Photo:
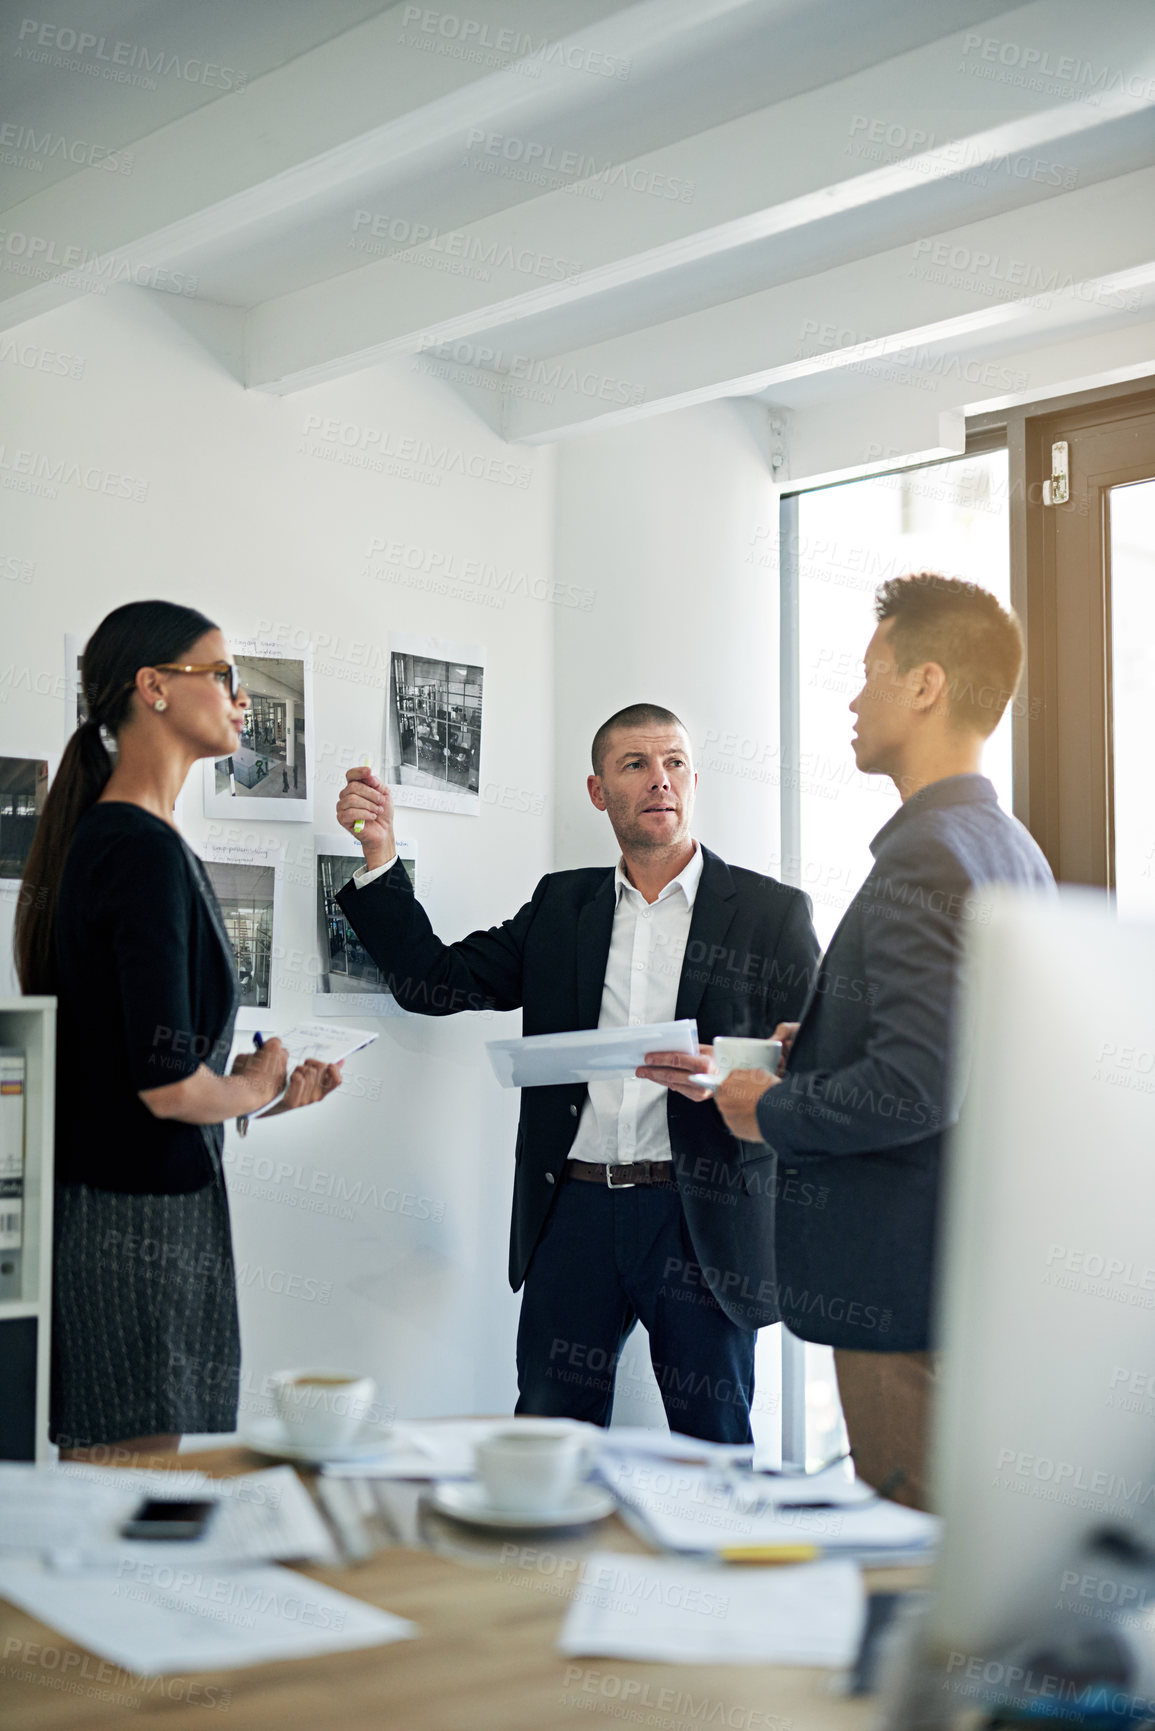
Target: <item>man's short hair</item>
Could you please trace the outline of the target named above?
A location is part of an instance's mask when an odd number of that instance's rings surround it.
[[[601,725],[594,736],[591,753],[593,771],[598,777],[602,775],[606,752],[611,735],[620,729],[647,724],[657,724],[667,726],[676,726],[685,732],[684,724],[673,712],[661,706],[647,703],[638,703],[619,710]]]
[[[1021,625],[1014,611],[1004,609],[996,597],[978,585],[929,571],[885,581],[875,595],[875,614],[879,623],[893,621],[889,637],[899,674],[927,661],[941,665],[947,679],[948,720],[951,726],[988,735],[994,731],[1018,685],[1024,654]]]

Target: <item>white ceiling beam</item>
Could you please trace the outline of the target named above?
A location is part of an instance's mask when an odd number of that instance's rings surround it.
[[[880,384],[876,390],[833,401],[809,402],[786,389],[784,398],[791,414],[789,484],[809,487],[860,478],[884,467],[907,466],[964,451],[967,418],[1086,390],[1109,388],[1150,375],[1155,349],[1155,321],[1149,320],[1110,330],[1095,329],[1038,347],[1027,346],[999,358],[1016,377],[1030,379],[1028,388],[1014,392],[986,389],[963,377],[944,379],[934,396],[896,384]],[[939,406],[944,397],[952,407]]]
[[[1081,65],[1088,54],[1128,69],[1128,88],[1101,91],[1095,103],[1056,102],[1045,85],[991,84],[973,77],[966,44],[980,34],[964,31],[822,88],[634,159],[595,201],[560,190],[414,246],[412,224],[387,212],[349,211],[351,248],[402,253],[262,304],[248,315],[247,383],[282,393],[321,383],[398,354],[477,339],[499,327],[507,340],[512,326],[613,297],[616,314],[638,302],[637,323],[644,323],[646,294],[668,292],[705,301],[743,293],[754,270],[773,281],[788,273],[786,242],[837,247],[839,221],[860,236],[862,211],[884,207],[892,227],[925,223],[928,206],[937,201],[941,227],[1047,196],[1066,183],[1099,179],[1095,153],[1129,152],[1128,168],[1155,144],[1155,100],[1136,98],[1135,89],[1155,94],[1155,42],[1139,0],[1126,0],[1102,18],[1063,0],[1064,46]],[[1029,33],[1040,3],[1015,13],[1020,33]],[[726,291],[726,270],[747,272]],[[639,197],[638,187],[664,190]]]
[[[493,73],[467,59],[398,51],[401,7],[394,7],[246,86],[136,142],[130,180],[90,167],[56,183],[4,214],[7,257],[27,266],[27,274],[0,271],[0,328],[8,328],[91,290],[94,281],[120,280],[127,271],[144,283],[190,252],[242,238],[253,225],[333,200],[335,190],[379,178],[383,170],[457,142],[473,128],[508,124],[522,106],[574,101],[574,76],[562,59],[546,61],[531,80],[514,63]],[[750,6],[752,0],[651,0],[623,10],[613,0],[582,0],[576,12],[583,25],[597,23],[599,48],[630,59]],[[470,17],[499,29],[511,23],[524,31],[524,16],[502,0],[471,0]],[[19,255],[11,248],[12,235],[26,242]]]
[[[861,370],[901,354],[935,345],[992,345],[1026,331],[1039,333],[1137,314],[1146,303],[1155,274],[1155,233],[1135,220],[1135,212],[1155,207],[1155,169],[1148,169],[958,229],[638,331],[528,364],[507,395],[504,428],[510,440],[533,443],[727,396],[753,394],[787,381],[841,368]]]

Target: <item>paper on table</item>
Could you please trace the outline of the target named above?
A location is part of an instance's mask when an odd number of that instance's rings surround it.
[[[420,1632],[413,1624],[292,1571],[271,1564],[222,1573],[202,1572],[193,1563],[180,1570],[156,1563],[126,1579],[113,1575],[62,1576],[33,1561],[0,1558],[0,1594],[68,1638],[133,1673],[147,1675],[241,1667],[281,1659],[372,1646],[415,1636]]]
[[[198,1566],[257,1561],[274,1557],[332,1561],[336,1553],[329,1533],[295,1472],[287,1466],[230,1479],[213,1480],[198,1471],[133,1470],[71,1465],[62,1467],[0,1464],[0,1551],[15,1551],[48,1557],[55,1569],[117,1569],[139,1558],[185,1565],[195,1556]],[[144,1497],[208,1499],[219,1504],[202,1539],[169,1541],[123,1539],[119,1530]]]
[[[328,1476],[355,1479],[435,1479],[473,1477],[476,1444],[509,1421],[502,1419],[398,1422],[380,1455],[325,1463],[322,1471]],[[604,1430],[575,1421],[573,1428],[588,1431],[598,1453],[694,1462],[726,1462],[751,1456],[752,1446],[716,1444],[653,1428],[625,1426]]]
[[[475,1471],[475,1451],[478,1443],[513,1422],[509,1418],[432,1420],[419,1423],[404,1421],[395,1425],[390,1445],[378,1456],[368,1459],[335,1461],[324,1463],[323,1472],[327,1477],[360,1479],[382,1478],[437,1480],[473,1478]],[[570,1429],[589,1432],[596,1445],[603,1434],[600,1428],[575,1421]]]
[[[101,1534],[75,1544],[75,1555],[53,1557],[58,1568],[115,1569],[128,1574],[135,1561],[207,1568],[277,1559],[334,1562],[339,1557],[329,1530],[292,1466],[282,1466],[229,1478],[209,1481],[196,1495],[213,1499],[219,1504],[203,1537],[195,1540],[126,1540],[115,1534]],[[156,1495],[173,1494],[162,1488]]]
[[[633,1076],[649,1051],[674,1051],[695,1056],[699,1051],[696,1020],[688,1019],[660,1024],[578,1030],[488,1043],[487,1048],[496,1077],[503,1087],[543,1086]]]
[[[785,1567],[739,1569],[597,1551],[587,1557],[557,1646],[564,1654],[685,1663],[731,1662],[840,1667],[850,1664],[857,1650],[865,1617],[865,1596],[858,1568],[846,1561],[824,1561]]]
[[[738,1481],[738,1494],[747,1504],[772,1502],[781,1507],[800,1504],[828,1503],[840,1508],[876,1501],[876,1494],[871,1487],[853,1477],[846,1462],[839,1462],[820,1471],[807,1474],[773,1474],[766,1476],[755,1473]],[[886,1502],[888,1508],[896,1506]]]
[[[432,1421],[423,1423],[397,1422],[389,1442],[380,1455],[368,1459],[325,1462],[323,1469],[325,1476],[355,1478],[411,1478],[428,1480],[457,1477],[471,1477],[474,1471],[474,1453],[477,1443],[493,1432],[502,1421],[487,1419]]]
[[[814,1479],[800,1481],[753,1476],[749,1479],[693,1466],[670,1466],[656,1461],[605,1456],[602,1463],[602,1476],[622,1502],[624,1515],[639,1518],[650,1540],[673,1550],[711,1554],[729,1546],[808,1544],[857,1558],[928,1553],[940,1532],[937,1518],[873,1497],[844,1499],[834,1508],[806,1508],[805,1503],[840,1501],[830,1486],[816,1490]]]
[[[737,1445],[710,1442],[677,1433],[649,1427],[620,1425],[600,1432],[601,1452],[621,1455],[647,1456],[662,1459],[723,1464],[752,1458],[754,1450],[753,1444]]]
[[[60,1548],[74,1549],[80,1535],[98,1533],[111,1536],[145,1496],[202,1497],[208,1480],[202,1472],[102,1468],[75,1465],[43,1466],[20,1463],[0,1463],[0,1549],[39,1553]]]

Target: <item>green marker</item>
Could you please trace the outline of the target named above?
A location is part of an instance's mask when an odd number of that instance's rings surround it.
[[[357,820],[354,824],[353,829],[353,833],[358,836],[363,832],[365,820]],[[362,763],[362,767],[371,767],[371,759],[367,756],[363,756]]]

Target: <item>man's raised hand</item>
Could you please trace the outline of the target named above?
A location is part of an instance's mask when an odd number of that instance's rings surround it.
[[[346,770],[346,784],[338,797],[336,812],[338,823],[352,834],[357,823],[363,826],[355,838],[360,841],[366,863],[370,868],[385,864],[396,852],[392,792],[367,767],[358,766]]]

